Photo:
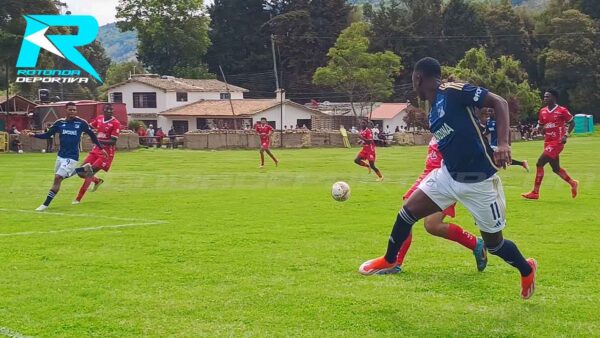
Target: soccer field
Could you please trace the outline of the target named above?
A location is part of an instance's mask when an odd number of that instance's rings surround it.
[[[423,169],[426,147],[378,148],[378,165],[385,177],[383,184],[352,162],[358,149],[273,150],[282,162],[277,169],[268,160],[266,169],[258,169],[257,151],[230,151],[142,150],[118,153],[110,173],[99,174],[106,182],[96,193],[88,192],[81,205],[70,205],[83,181],[75,177],[66,181],[46,214],[32,211],[42,203],[52,182],[55,154],[0,155],[0,335],[53,337],[196,336],[388,336],[399,337],[422,336],[598,336],[600,331],[599,291],[600,241],[600,136],[591,137],[571,138],[561,157],[563,167],[580,182],[580,196],[571,200],[569,186],[547,168],[539,202],[522,200],[520,194],[531,189],[535,174],[516,167],[501,172],[508,203],[506,237],[516,241],[526,257],[535,257],[540,265],[536,293],[528,302],[519,298],[519,272],[491,254],[487,270],[478,274],[472,253],[457,244],[427,235],[421,222],[415,225],[414,241],[400,275],[364,277],[356,272],[361,262],[383,254],[403,194]],[[540,141],[513,144],[513,157],[535,163],[543,147]],[[349,182],[353,196],[345,203],[335,202],[330,195],[331,184],[339,179]],[[477,230],[470,215],[459,205],[456,222],[473,233]]]

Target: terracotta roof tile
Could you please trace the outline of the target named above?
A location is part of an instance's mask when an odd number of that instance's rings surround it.
[[[392,119],[404,110],[410,105],[406,103],[384,103],[372,111],[371,119],[375,120]]]

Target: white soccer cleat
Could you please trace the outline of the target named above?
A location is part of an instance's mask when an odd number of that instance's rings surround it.
[[[42,212],[48,209],[48,206],[44,205],[40,205],[39,207],[34,210],[37,211]]]
[[[74,200],[73,202],[72,200],[72,205],[76,205],[80,204],[80,201]]]

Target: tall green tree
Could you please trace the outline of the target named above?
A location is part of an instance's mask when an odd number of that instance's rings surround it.
[[[273,92],[275,88],[273,77],[254,75],[258,73],[267,73],[273,69],[270,35],[269,30],[262,26],[271,19],[266,0],[217,0],[207,9],[211,19],[210,26],[210,38],[212,42],[206,58],[210,71],[220,76],[219,66],[222,66],[225,75],[239,74],[228,79],[235,84],[251,90],[263,92]]]
[[[442,18],[442,34],[444,37],[444,60],[449,64],[454,64],[461,59],[465,51],[478,46],[482,45],[486,42],[487,28],[480,12],[471,3],[464,0],[451,0],[443,7]]]
[[[393,94],[394,77],[402,70],[401,58],[390,51],[374,53],[369,52],[369,43],[370,27],[367,23],[362,22],[353,24],[341,33],[334,45],[329,51],[327,55],[329,59],[327,66],[318,68],[313,76],[313,80],[316,85],[333,88],[340,92],[346,93],[351,103],[356,102],[372,102],[387,99]],[[356,117],[357,114],[352,104],[353,111]]]
[[[502,96],[508,101],[512,120],[515,121],[526,118],[530,118],[535,115],[540,105],[540,94],[539,90],[532,88],[528,81],[528,75],[521,65],[521,62],[509,56],[502,56],[497,59],[489,58],[484,47],[476,49],[472,49],[466,52],[463,58],[453,67],[443,67],[443,75],[447,77],[451,76],[457,79],[485,87],[497,94]]]
[[[106,72],[106,75],[104,79],[104,83],[99,89],[99,98],[103,100],[107,100],[107,91],[110,86],[123,82],[129,79],[132,74],[142,74],[146,73],[143,67],[139,62],[135,61],[127,61],[129,62],[115,63],[111,63]]]
[[[327,63],[327,50],[332,46],[340,32],[349,25],[349,17],[350,9],[345,0],[283,0],[272,2],[273,8],[273,17],[266,25],[274,35],[277,43],[278,56],[281,60],[281,70],[283,74],[283,85],[290,94],[297,92],[313,92],[317,89],[312,83],[312,75],[318,67]]]
[[[565,11],[559,16],[551,19],[549,28],[553,37],[550,41],[548,48],[540,55],[540,63],[544,70],[545,83],[560,90],[564,94],[568,94],[568,102],[574,111],[588,113],[596,110],[600,102],[600,79],[599,75],[600,68],[599,53],[595,44],[597,32],[596,23],[588,16],[576,10],[571,9]]]
[[[581,12],[586,14],[590,16],[592,18],[596,20],[600,20],[600,1],[594,0],[574,0],[576,6]]]
[[[200,76],[206,74],[203,59],[210,44],[208,33],[209,19],[203,14],[203,0],[120,0],[117,9],[117,18],[122,20],[117,23],[121,31],[138,30],[138,60],[152,72],[164,74],[188,77],[195,74]]]

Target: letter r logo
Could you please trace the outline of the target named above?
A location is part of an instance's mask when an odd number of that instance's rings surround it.
[[[82,46],[92,43],[96,38],[98,31],[98,23],[94,17],[85,15],[24,15],[27,25],[20,53],[17,62],[17,68],[32,68],[36,67],[40,50],[42,48],[58,56],[68,60],[88,73],[101,83],[103,82],[96,71],[75,47]],[[48,28],[53,26],[69,26],[78,27],[76,35],[46,35]]]

